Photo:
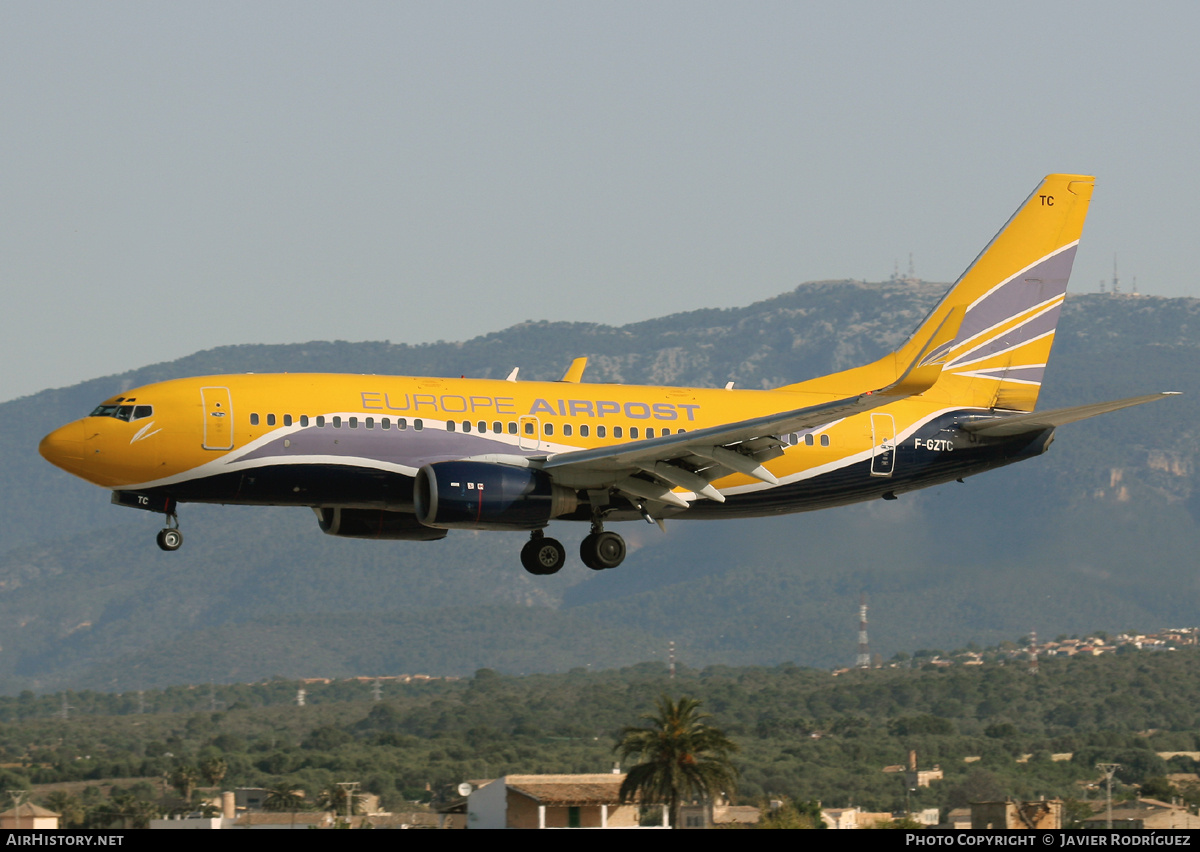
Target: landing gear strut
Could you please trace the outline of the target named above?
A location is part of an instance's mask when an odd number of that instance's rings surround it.
[[[521,552],[521,563],[529,573],[536,575],[551,575],[557,573],[562,567],[566,559],[566,550],[560,542],[552,538],[545,537],[541,530],[533,530],[530,540],[523,548]]]
[[[586,566],[596,571],[614,568],[620,565],[626,556],[626,545],[622,537],[617,533],[604,531],[601,523],[598,519],[593,521],[591,533],[582,540],[580,546],[580,557]]]
[[[167,516],[167,527],[159,531],[156,537],[156,541],[160,549],[170,552],[178,550],[181,546],[183,542],[183,537],[182,533],[178,527],[178,517],[173,513]]]

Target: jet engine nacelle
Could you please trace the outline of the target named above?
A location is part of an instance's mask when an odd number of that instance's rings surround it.
[[[413,514],[380,510],[333,507],[320,507],[314,509],[317,515],[320,529],[327,534],[344,537],[397,540],[429,541],[444,538],[447,533],[443,530],[432,529],[419,523]]]
[[[520,530],[540,529],[552,518],[575,511],[579,502],[574,490],[554,484],[550,476],[541,470],[480,461],[446,461],[426,465],[417,472],[414,488],[414,500],[417,519],[426,526],[441,528]]]

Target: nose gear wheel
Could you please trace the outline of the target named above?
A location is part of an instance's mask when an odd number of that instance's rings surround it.
[[[165,551],[172,552],[178,550],[181,546],[183,542],[183,535],[178,526],[178,517],[173,513],[168,515],[167,527],[159,531],[156,537],[156,541],[159,548]]]

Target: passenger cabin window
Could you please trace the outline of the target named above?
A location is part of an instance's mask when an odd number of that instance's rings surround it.
[[[340,416],[334,416],[332,419],[332,424],[333,428],[340,428],[342,424],[342,420]]]
[[[309,415],[301,415],[299,421],[300,427],[309,427]]]
[[[602,425],[598,425],[596,434],[598,438],[606,438],[606,426]]]
[[[413,426],[414,430],[419,431],[423,430],[423,420],[419,419],[414,419]]]
[[[507,430],[509,434],[516,435],[518,432],[517,423],[510,421],[507,426],[508,426]]]
[[[266,420],[268,426],[276,426],[276,414],[268,414]]]
[[[492,425],[492,431],[496,434],[502,434],[503,430],[503,425],[500,421],[495,421]]]
[[[250,414],[250,425],[255,426],[259,425],[259,414],[255,413]]]
[[[390,418],[385,417],[381,419],[381,428],[388,431],[391,427],[391,423]]]
[[[814,437],[811,433],[804,435],[804,440],[805,446],[810,447],[814,446]]]
[[[639,436],[639,427],[630,427],[629,431],[629,435],[631,439],[637,439]]]
[[[572,424],[564,424],[563,429],[563,436],[572,436]]]
[[[550,436],[554,434],[554,425],[551,423],[545,423],[544,426],[544,431],[545,435]]]
[[[619,426],[613,426],[613,438],[623,438],[623,427]]]
[[[352,416],[348,418],[348,424],[349,428],[354,429],[358,428],[358,417]]]
[[[293,425],[293,420],[292,415],[286,413],[283,417],[283,426],[289,426]]]
[[[370,429],[374,429],[374,418],[368,416],[365,420],[365,428]]]
[[[407,418],[397,418],[397,428],[402,431],[407,429]]]
[[[530,422],[525,422],[524,427],[524,431],[526,435],[534,435],[534,424],[531,420]]]
[[[589,426],[586,424],[580,424],[580,437],[589,437]]]
[[[316,424],[318,428],[323,428],[326,424],[326,418],[322,415],[316,417]]]
[[[447,432],[454,432],[456,428],[456,425],[454,421],[446,421],[445,427]]]
[[[820,437],[820,442],[822,447],[830,447],[830,438],[828,434],[822,434]]]

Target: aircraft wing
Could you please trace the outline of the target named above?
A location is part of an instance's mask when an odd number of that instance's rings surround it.
[[[725,499],[709,482],[737,471],[775,485],[778,481],[762,464],[781,455],[784,444],[779,435],[823,425],[924,392],[936,383],[966,309],[960,306],[951,311],[895,381],[885,387],[846,398],[706,428],[612,446],[549,455],[540,466],[562,483],[582,488],[615,488],[630,496],[683,507],[689,504],[671,490],[678,486],[722,503]]]
[[[960,428],[983,437],[1006,437],[1035,432],[1092,417],[1097,415],[1163,399],[1172,396],[1179,395],[1179,392],[1164,392],[1154,394],[1106,402],[1026,414],[1003,416],[963,423]]]

